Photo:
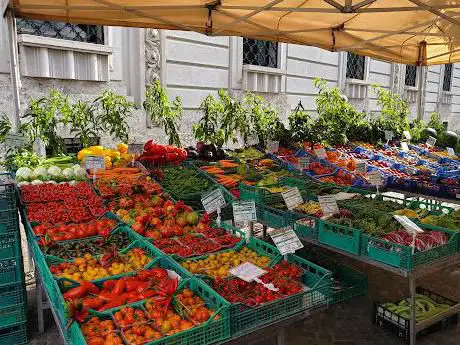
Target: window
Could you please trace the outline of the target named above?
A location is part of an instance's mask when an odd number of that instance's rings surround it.
[[[37,20],[17,19],[17,28],[18,34],[25,34],[70,40],[75,41],[99,44],[104,44],[103,26],[73,24],[61,22],[54,22]]]
[[[278,68],[278,43],[276,42],[265,41],[243,38],[243,65],[252,65],[275,68]]]
[[[352,53],[347,53],[346,77],[352,79],[364,80],[365,68],[365,57],[363,56]]]
[[[452,74],[452,64],[445,64],[443,83],[443,91],[449,91],[451,90]]]
[[[412,87],[416,87],[417,70],[417,66],[411,65],[406,65],[405,76],[405,85],[408,86]]]
[[[64,144],[65,149],[67,154],[77,154],[80,150],[84,148],[83,144],[80,142],[79,138],[63,138]],[[89,139],[89,146],[98,145],[100,144],[100,138],[98,137],[93,137]],[[51,155],[51,150],[48,146],[46,149],[46,153],[47,155]]]

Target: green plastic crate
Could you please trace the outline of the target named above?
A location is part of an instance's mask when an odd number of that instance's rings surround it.
[[[345,287],[335,290],[333,282],[331,287],[332,293],[330,304],[336,304],[350,299],[354,297],[367,294],[368,284],[367,276],[363,273],[341,264],[335,260],[324,254],[318,253],[313,254],[310,252],[303,251],[301,255],[306,257],[309,260],[328,270],[332,273],[331,277],[332,281],[336,280],[345,284]]]
[[[19,283],[24,281],[23,272],[23,264],[22,255],[18,256],[0,259],[0,286],[7,284],[15,283]]]
[[[241,182],[239,185],[240,195],[240,199],[243,200],[255,201],[256,203],[265,204],[272,204],[285,202],[280,192],[275,193],[269,192],[266,188],[255,186],[250,186]],[[280,187],[280,184],[276,184],[266,187]]]
[[[187,287],[193,291],[204,300],[207,307],[215,310],[215,314],[206,322],[184,331],[171,335],[163,337],[160,339],[146,343],[149,345],[204,345],[222,342],[230,338],[230,321],[229,308],[230,304],[207,285],[199,279],[193,278],[184,279],[179,283],[178,292]],[[117,324],[113,316],[120,308],[115,308],[108,312],[94,312],[93,314],[97,316],[109,319],[111,318]],[[183,307],[173,298],[173,307],[179,314],[186,318]],[[139,302],[130,305],[144,310],[144,302]],[[78,329],[79,335],[73,336],[80,339],[78,343],[84,344],[84,337]],[[122,329],[119,329],[120,333],[124,333]],[[219,315],[218,319],[215,318]]]
[[[12,210],[0,211],[0,224],[2,225],[6,225],[6,228],[4,228],[0,231],[9,232],[19,232],[19,222],[18,211],[16,209]]]
[[[321,243],[331,246],[356,255],[359,255],[360,251],[360,244],[361,232],[360,230],[325,221],[320,219],[319,222],[319,234],[318,238]]]
[[[17,257],[21,255],[22,251],[21,250],[21,243],[19,231],[12,232],[8,233],[6,231],[6,226],[0,223],[0,259],[3,258]]]
[[[319,232],[319,226],[320,222],[318,218],[313,217],[305,215],[303,217],[297,220],[294,224],[293,228],[296,233],[299,237],[303,237],[311,239],[318,240]]]
[[[302,218],[300,214],[288,211],[280,210],[269,206],[256,203],[256,207],[257,221],[269,227],[280,228],[288,226],[292,226],[296,220]]]
[[[28,323],[24,322],[17,325],[12,326],[4,328],[0,328],[0,345],[28,345],[27,330],[27,324]]]
[[[361,256],[405,270],[410,271],[420,265],[427,264],[432,262],[458,253],[459,243],[459,233],[455,231],[450,230],[431,225],[418,223],[421,228],[425,230],[432,230],[445,232],[449,237],[448,243],[444,245],[438,246],[425,251],[412,253],[412,246],[405,246],[394,243],[363,233],[361,236]]]
[[[290,316],[300,312],[311,310],[327,305],[330,299],[331,287],[330,272],[306,260],[293,255],[289,254],[286,260],[301,266],[304,270],[301,281],[310,288],[299,293],[266,303],[256,307],[250,307],[240,304],[232,304],[230,311],[231,329],[232,337],[240,336],[249,333],[254,330],[275,322],[280,321]]]
[[[9,301],[10,303],[6,304],[2,303],[0,307],[0,328],[9,327],[27,321],[27,304],[24,298],[24,289],[22,288],[22,284],[15,284],[20,286],[20,289],[15,288],[7,290],[3,287],[0,287],[0,301]]]
[[[8,173],[0,173],[0,210],[15,210],[17,205],[17,200],[15,182]]]

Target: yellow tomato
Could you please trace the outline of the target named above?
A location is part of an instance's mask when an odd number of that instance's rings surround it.
[[[88,150],[92,152],[93,155],[102,155],[104,150],[104,147],[99,145],[95,146],[92,146],[87,148]]]
[[[125,143],[121,143],[117,145],[117,149],[119,152],[123,154],[128,152],[128,145],[124,144]]]
[[[83,149],[79,151],[77,155],[77,159],[80,160],[81,160],[88,155],[91,155],[92,153],[92,151],[88,149]]]

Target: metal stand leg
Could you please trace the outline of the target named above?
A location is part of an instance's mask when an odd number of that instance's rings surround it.
[[[415,303],[416,287],[416,281],[415,277],[411,274],[409,277],[410,300],[410,345],[415,345],[416,343],[416,307]]]
[[[267,238],[267,226],[265,225],[263,225],[263,239],[266,240]]]
[[[277,345],[285,345],[285,328],[283,327],[277,331]]]
[[[254,233],[254,222],[250,221],[249,224],[249,237],[253,237]]]

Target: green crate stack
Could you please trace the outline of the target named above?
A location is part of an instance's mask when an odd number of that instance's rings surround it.
[[[17,203],[16,187],[13,180],[9,174],[2,173],[0,176],[0,344],[27,344],[27,329],[26,325],[27,319],[27,307],[23,268],[23,263]]]

